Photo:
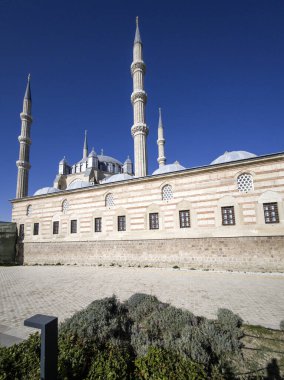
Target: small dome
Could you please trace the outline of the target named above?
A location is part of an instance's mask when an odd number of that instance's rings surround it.
[[[70,190],[82,188],[90,186],[92,186],[89,182],[78,180],[76,180],[74,181],[68,185],[66,190]]]
[[[94,149],[94,147],[88,156],[89,157],[97,157],[97,155]]]
[[[219,164],[234,161],[246,159],[250,158],[257,157],[255,154],[245,151],[234,151],[228,152],[226,151],[225,153],[214,160],[210,163],[210,165]]]
[[[63,158],[59,163],[60,164],[67,164],[67,162],[65,156]]]
[[[117,164],[121,166],[122,166],[122,163],[114,158],[109,156],[102,155],[98,155],[98,158],[100,162],[112,163]]]
[[[40,189],[39,189],[34,193],[34,197],[36,195],[43,195],[53,193],[59,192],[60,190],[56,188],[52,187],[45,187]]]
[[[178,171],[187,169],[181,165],[180,165],[178,161],[176,161],[172,164],[168,164],[160,167],[153,172],[152,175],[161,174],[163,174]]]
[[[102,184],[115,182],[128,180],[133,178],[134,177],[126,173],[120,173],[118,174],[113,175],[110,177],[106,178],[101,181]]]
[[[132,164],[132,162],[129,156],[128,156],[124,163],[124,165],[130,163]]]

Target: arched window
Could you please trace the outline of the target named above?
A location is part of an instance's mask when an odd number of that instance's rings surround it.
[[[248,173],[243,173],[237,177],[237,188],[240,192],[247,193],[254,190],[253,179],[252,175]]]
[[[69,207],[69,204],[67,200],[65,199],[62,203],[62,212],[65,214],[67,211]]]
[[[172,186],[170,185],[165,185],[162,189],[162,200],[168,201],[169,200],[173,198]]]
[[[26,215],[29,216],[32,214],[32,205],[29,205],[27,206]]]
[[[114,198],[112,193],[110,193],[106,195],[105,200],[105,205],[106,207],[110,207],[114,206]]]

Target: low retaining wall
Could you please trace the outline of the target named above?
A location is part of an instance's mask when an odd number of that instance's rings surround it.
[[[284,236],[274,236],[270,237],[243,237],[221,238],[174,239],[156,240],[100,241],[65,242],[51,242],[25,243],[21,248],[25,264],[51,264],[106,265],[114,264],[125,266],[146,266],[171,267],[176,265],[182,268],[229,270],[254,271],[265,271],[284,272]]]
[[[3,264],[14,263],[15,261],[16,250],[17,228],[16,223],[4,222],[0,222],[0,263]]]

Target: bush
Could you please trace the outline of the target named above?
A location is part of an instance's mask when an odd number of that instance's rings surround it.
[[[223,308],[219,308],[217,314],[218,322],[225,327],[230,330],[233,330],[242,326],[243,321],[241,317],[238,316],[240,315],[235,314],[231,311],[229,309]]]
[[[145,355],[150,346],[157,347],[162,347],[171,350],[176,350],[178,346],[182,331],[185,326],[197,325],[197,319],[193,314],[188,311],[184,311],[164,304],[162,308],[158,308],[142,319],[140,314],[139,321],[134,321],[131,332],[131,343],[137,356]]]
[[[140,380],[152,380],[157,379],[178,380],[199,380],[208,379],[204,368],[202,365],[195,363],[176,354],[160,348],[155,348],[151,347],[146,356],[136,359],[135,364],[136,367],[135,372],[135,379]]]
[[[229,365],[232,357],[240,354],[241,345],[240,340],[242,319],[227,309],[218,309],[218,320],[211,320],[194,316],[191,312],[173,307],[160,301],[154,296],[139,293],[134,295],[125,303],[120,303],[114,296],[93,302],[85,309],[75,314],[61,325],[59,331],[58,380],[78,379],[114,379],[142,379],[203,379],[208,378],[216,380],[234,379],[233,375]],[[0,348],[0,380],[39,379],[40,365],[39,361],[40,351],[40,342],[39,335],[33,335],[27,341],[9,348]]]
[[[116,344],[122,343],[130,340],[130,321],[128,317],[128,311],[126,306],[117,301],[116,297],[114,296],[109,298],[105,298],[101,300],[97,300],[93,302],[86,308],[82,311],[78,312],[61,324],[60,329],[61,334],[67,334],[81,339],[85,341],[95,341],[97,346],[103,346],[109,342]]]
[[[83,379],[87,376],[94,354],[95,350],[95,346],[85,341],[79,340],[79,339],[69,335],[62,334],[59,336],[58,345],[59,354],[58,357],[58,375],[59,379],[76,379],[78,380]]]
[[[38,333],[31,336],[23,342],[19,344],[14,345],[10,347],[0,347],[0,379],[3,380],[38,380],[40,376],[40,338]]]
[[[284,320],[281,320],[280,325],[280,330],[284,331]]]
[[[89,380],[94,380],[92,379],[101,380],[107,379],[116,380],[126,380],[131,378],[133,371],[132,359],[128,351],[114,345],[108,345],[105,350],[96,351],[91,365],[90,370],[86,379]]]

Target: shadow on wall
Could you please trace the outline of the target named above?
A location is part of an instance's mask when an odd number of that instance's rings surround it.
[[[0,264],[14,264],[16,260],[16,253],[17,233],[17,227],[16,223],[6,222],[0,222]]]
[[[272,359],[268,364],[266,368],[267,374],[267,376],[263,379],[268,380],[283,380],[283,378],[280,374],[280,369],[278,363],[276,359]]]

